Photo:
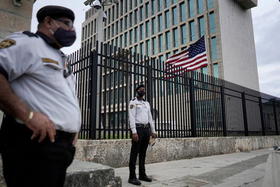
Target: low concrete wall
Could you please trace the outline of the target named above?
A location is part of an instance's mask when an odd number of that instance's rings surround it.
[[[160,162],[183,159],[195,157],[205,156],[238,152],[248,151],[272,147],[274,145],[280,145],[280,136],[254,136],[252,137],[213,137],[191,138],[181,138],[161,139],[157,139],[156,144],[152,148],[148,147],[146,163],[151,163]],[[96,162],[114,167],[123,167],[128,166],[130,149],[131,145],[131,140],[78,140],[77,146],[76,159],[80,160]]]

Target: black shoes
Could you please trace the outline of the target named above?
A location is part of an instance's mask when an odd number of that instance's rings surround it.
[[[131,178],[133,179],[129,179],[128,182],[129,183],[136,185],[141,185],[141,182],[136,178]]]
[[[139,176],[139,180],[145,181],[148,182],[152,182],[152,179],[145,175],[143,176]]]

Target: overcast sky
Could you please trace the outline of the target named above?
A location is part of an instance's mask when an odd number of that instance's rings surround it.
[[[262,92],[276,96],[280,97],[280,33],[280,4],[279,0],[258,0],[258,7],[252,9],[253,22],[254,26],[254,34],[256,46],[257,59],[259,76],[260,88]],[[35,33],[37,22],[35,16],[38,9],[46,5],[58,5],[65,6],[73,10],[76,16],[75,25],[78,35],[77,39],[73,46],[63,49],[64,52],[68,54],[76,50],[80,47],[81,39],[81,25],[85,18],[85,11],[90,8],[83,5],[84,0],[37,0],[33,7],[32,30]]]

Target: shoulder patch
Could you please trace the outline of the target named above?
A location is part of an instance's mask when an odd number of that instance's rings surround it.
[[[132,103],[130,106],[130,109],[133,109],[134,107],[134,105]]]
[[[22,33],[30,37],[39,37],[37,35],[29,31],[25,31]]]
[[[0,42],[0,49],[8,48],[9,47],[16,44],[16,41],[11,39],[6,39]]]
[[[42,58],[42,61],[45,63],[52,63],[58,65],[59,65],[59,62],[56,61],[52,59],[48,58]]]

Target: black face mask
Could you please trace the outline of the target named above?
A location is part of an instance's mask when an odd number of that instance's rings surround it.
[[[53,35],[54,37],[61,46],[65,47],[70,46],[75,42],[76,38],[76,33],[75,31],[71,31],[60,28],[58,28],[54,33]]]
[[[137,91],[137,96],[142,97],[145,95],[145,91]]]

